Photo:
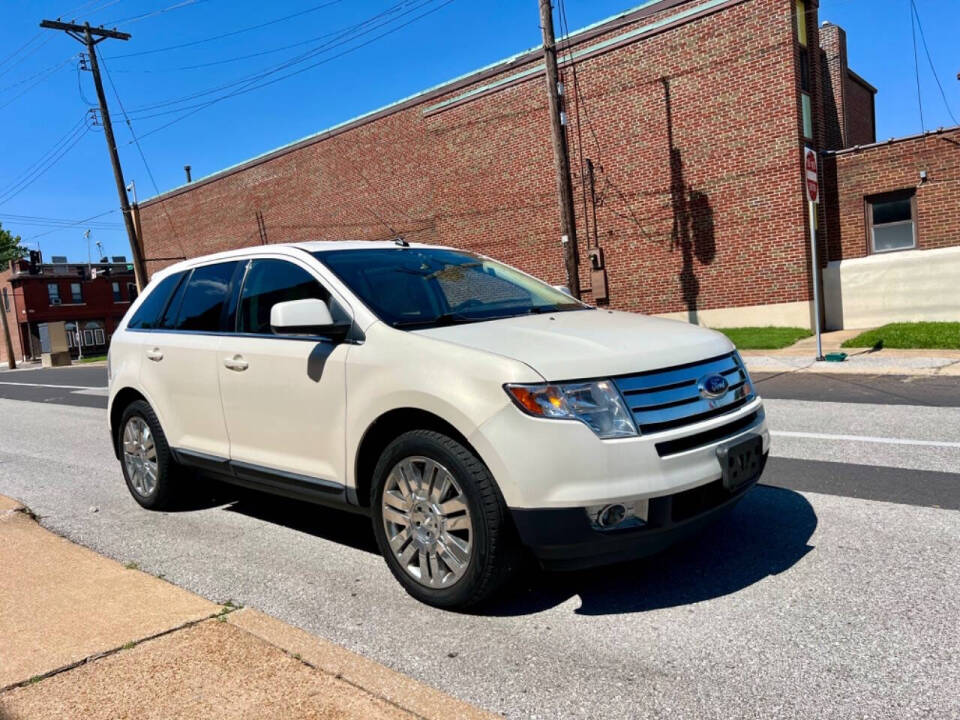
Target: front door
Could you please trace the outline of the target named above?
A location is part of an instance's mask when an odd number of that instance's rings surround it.
[[[270,309],[275,303],[316,297],[329,303],[335,319],[345,319],[345,313],[307,265],[285,259],[261,258],[250,261],[241,289],[236,312],[237,334],[225,336],[218,353],[219,382],[233,465],[238,475],[261,479],[276,476],[302,490],[342,491],[345,480],[345,359],[350,346],[315,337],[273,334],[270,324]]]

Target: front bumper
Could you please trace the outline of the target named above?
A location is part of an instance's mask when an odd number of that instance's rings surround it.
[[[687,490],[650,499],[647,523],[639,528],[603,531],[592,528],[584,508],[511,509],[515,525],[522,541],[546,568],[556,570],[570,570],[619,562],[651,555],[695,534],[732,508],[760,478],[768,456],[765,451],[758,473],[732,492],[725,490],[721,479]]]

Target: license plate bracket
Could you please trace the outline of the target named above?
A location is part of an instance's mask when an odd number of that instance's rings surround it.
[[[735,491],[757,475],[760,471],[762,462],[763,444],[762,436],[755,434],[751,434],[718,446],[716,452],[722,471],[722,481],[725,488],[729,491]]]

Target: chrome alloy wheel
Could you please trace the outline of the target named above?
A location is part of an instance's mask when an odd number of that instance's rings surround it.
[[[145,420],[137,414],[129,418],[124,428],[122,441],[124,462],[131,484],[136,492],[143,497],[148,497],[154,492],[157,486],[159,472],[155,442],[151,431]]]
[[[391,550],[407,574],[425,586],[432,588],[446,588],[457,582],[463,575],[471,559],[473,543],[473,532],[469,509],[462,489],[448,469],[434,460],[419,456],[410,456],[397,463],[386,478],[382,499],[383,525]]]

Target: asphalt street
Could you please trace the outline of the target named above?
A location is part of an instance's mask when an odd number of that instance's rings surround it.
[[[573,574],[530,573],[481,613],[461,614],[430,609],[405,596],[375,551],[372,534],[360,517],[220,487],[195,508],[170,514],[140,510],[126,491],[105,432],[105,368],[83,368],[0,372],[0,493],[25,501],[51,530],[124,562],[131,562],[215,601],[233,600],[269,613],[485,708],[514,717],[751,717],[870,718],[960,717],[960,379],[756,374],[773,434],[772,456],[763,480],[730,515],[692,542],[650,560]]]

